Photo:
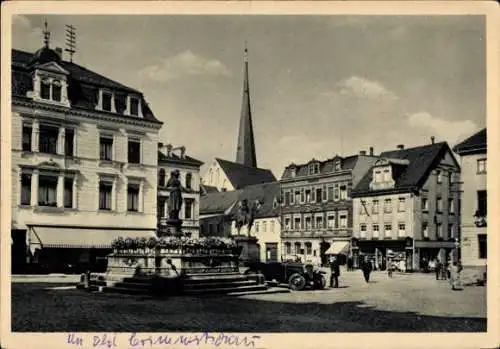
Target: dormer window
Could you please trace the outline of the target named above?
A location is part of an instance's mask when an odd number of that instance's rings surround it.
[[[319,163],[315,162],[316,163],[311,163],[309,166],[309,175],[311,175],[318,174],[319,172]]]
[[[112,108],[112,101],[113,97],[111,93],[107,92],[103,92],[102,95],[102,110],[111,112]]]
[[[136,116],[138,116],[139,108],[139,100],[136,98],[131,98],[130,101],[130,114]]]
[[[335,163],[335,171],[340,171],[341,169],[341,163],[338,159]]]
[[[131,116],[142,117],[141,106],[141,99],[137,96],[132,95],[128,95],[127,98],[127,104],[125,114]]]
[[[40,98],[44,100],[59,102],[61,102],[62,98],[62,85],[61,81],[55,79],[47,78],[43,78],[40,83]]]

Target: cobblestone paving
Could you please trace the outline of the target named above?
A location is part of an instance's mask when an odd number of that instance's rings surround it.
[[[468,287],[461,291],[452,291],[447,281],[436,281],[431,274],[396,274],[390,280],[385,273],[372,273],[372,282],[365,284],[360,271],[342,273],[340,288],[320,291],[306,291],[283,294],[251,295],[236,297],[219,296],[179,297],[158,300],[145,297],[94,293],[90,294],[79,290],[59,288],[65,284],[15,282],[12,286],[12,331],[58,331],[155,332],[159,331],[216,332],[343,332],[400,331],[469,332],[486,331],[486,287]]]

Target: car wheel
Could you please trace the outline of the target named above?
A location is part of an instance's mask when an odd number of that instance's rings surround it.
[[[314,288],[319,290],[323,290],[326,286],[326,279],[324,275],[319,275],[315,278],[314,283]]]
[[[305,280],[304,276],[301,275],[297,273],[295,274],[293,274],[289,279],[289,288],[295,291],[299,291],[304,289],[306,284],[306,280]]]

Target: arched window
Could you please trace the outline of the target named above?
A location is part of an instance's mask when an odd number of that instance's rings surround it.
[[[158,179],[159,185],[160,187],[164,187],[165,185],[165,171],[164,169],[160,169],[159,174],[159,181]]]
[[[187,173],[186,176],[186,183],[185,185],[187,189],[191,189],[192,187],[192,175],[191,173]]]

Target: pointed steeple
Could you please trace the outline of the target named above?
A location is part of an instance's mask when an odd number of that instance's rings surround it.
[[[239,132],[237,147],[236,162],[251,167],[257,167],[255,146],[252,121],[249,86],[248,69],[248,50],[245,42],[244,69],[243,98],[240,117]]]

